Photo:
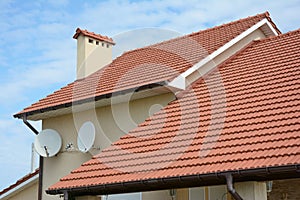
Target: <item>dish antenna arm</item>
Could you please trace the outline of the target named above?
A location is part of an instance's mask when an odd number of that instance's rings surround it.
[[[47,147],[48,146],[44,146],[44,147],[47,157],[49,157],[49,153]]]

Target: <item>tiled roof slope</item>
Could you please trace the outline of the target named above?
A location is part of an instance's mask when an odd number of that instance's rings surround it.
[[[6,188],[1,191],[0,192],[0,196],[6,193],[20,185],[28,180],[33,177],[39,174],[39,169],[36,169],[34,172],[30,173],[18,180],[13,184]]]
[[[210,54],[249,28],[263,19],[266,18],[272,23],[267,12],[243,19],[195,33],[146,47],[130,51],[115,59],[112,63],[84,79],[78,80],[64,87],[43,99],[31,105],[14,116],[20,118],[23,113],[31,114],[35,111],[43,111],[45,109],[82,100],[129,89],[160,82],[168,80],[173,78],[185,71],[209,54]]]
[[[95,32],[90,32],[86,30],[83,30],[79,28],[78,29],[77,27],[76,32],[73,37],[75,39],[77,39],[79,36],[81,34],[85,36],[87,36],[98,40],[107,42],[113,44],[115,44],[112,38],[109,38],[109,37],[94,33]]]
[[[114,184],[127,182],[151,180],[169,177],[190,176],[190,175],[253,169],[267,167],[273,167],[300,164],[300,29],[280,36],[254,41],[206,76],[193,84],[179,99],[174,101],[116,142],[110,147],[97,155],[57,183],[50,187],[50,190],[69,188],[87,187],[97,185]]]

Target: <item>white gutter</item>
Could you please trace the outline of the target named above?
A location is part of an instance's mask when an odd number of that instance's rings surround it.
[[[11,195],[24,187],[29,184],[34,182],[34,181],[38,180],[39,174],[36,174],[36,175],[27,180],[13,188],[0,196],[0,199],[2,199]]]
[[[180,74],[180,75],[170,82],[169,81],[168,86],[177,88],[182,90],[186,89],[186,77],[187,77],[212,60],[219,55],[224,52],[235,44],[237,43],[252,33],[256,30],[266,24],[273,34],[277,36],[278,34],[269,21],[265,18],[260,21],[230,41],[206,57],[184,72]]]

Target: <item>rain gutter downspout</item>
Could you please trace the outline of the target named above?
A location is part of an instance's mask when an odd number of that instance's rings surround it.
[[[225,175],[226,179],[228,192],[230,193],[235,200],[243,200],[243,198],[238,194],[233,185],[233,178],[231,173],[229,173]]]
[[[38,188],[38,200],[42,200],[42,189],[43,183],[42,185],[43,177],[43,172],[44,158],[41,156],[39,156],[39,178],[38,185],[39,183]],[[31,129],[34,134],[38,135],[39,132],[27,121],[27,119],[26,115],[23,115],[23,121],[26,126],[30,129]]]

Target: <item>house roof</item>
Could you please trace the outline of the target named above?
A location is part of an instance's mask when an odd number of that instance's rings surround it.
[[[99,34],[78,28],[77,28],[75,33],[73,37],[75,39],[77,39],[79,36],[81,34],[85,36],[87,36],[91,38],[95,38],[94,39],[107,42],[111,44],[115,44],[112,38],[107,37],[109,36],[104,36]]]
[[[6,188],[1,191],[0,192],[0,196],[2,199],[3,195],[7,194],[11,191],[15,189],[25,183],[29,180],[36,176],[38,176],[39,172],[39,169],[36,169],[35,171],[26,175],[18,180],[13,184]]]
[[[114,192],[134,191],[143,186],[145,190],[150,190],[156,187],[166,185],[168,180],[178,186],[194,177],[189,183],[206,184],[212,183],[205,179],[206,175],[211,175],[216,180],[221,180],[220,174],[228,172],[234,172],[239,176],[244,176],[249,170],[254,172],[248,178],[260,179],[259,172],[263,171],[264,175],[275,173],[283,174],[291,170],[299,176],[300,160],[300,36],[300,29],[293,32],[253,42],[216,68],[207,75],[194,83],[174,101],[116,142],[71,173],[49,188],[48,193],[59,193],[65,190],[97,192],[104,194],[109,192],[109,188]]]
[[[243,32],[263,19],[267,19],[278,33],[280,32],[271,20],[268,13],[264,13],[242,19],[219,26],[160,43],[127,52],[117,58],[110,64],[98,71],[83,79],[78,80],[66,86],[42,99],[13,116],[20,118],[24,115],[28,116],[61,108],[69,107],[74,103],[89,99],[95,100],[99,97],[107,95],[109,96],[113,93],[124,91],[130,89],[171,80],[188,69],[208,55],[215,51],[228,42]],[[74,38],[78,37],[75,33]],[[87,33],[79,29],[83,33]]]

